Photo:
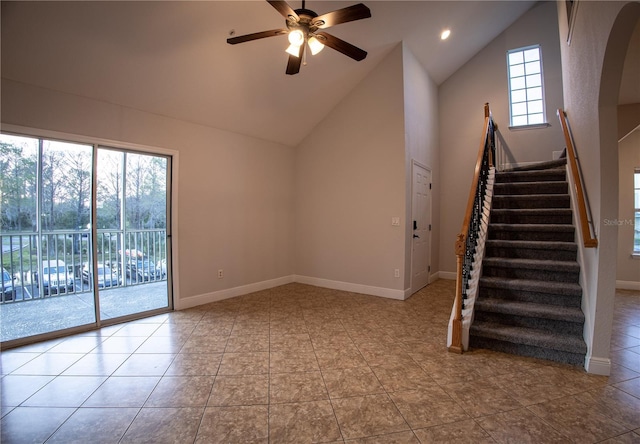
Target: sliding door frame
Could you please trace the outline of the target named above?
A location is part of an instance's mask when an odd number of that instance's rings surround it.
[[[99,314],[99,298],[94,295],[96,318],[95,323],[83,325],[13,340],[2,342],[3,349],[11,348],[42,341],[98,329],[102,327],[144,318],[168,312],[174,310],[175,305],[174,301],[179,298],[179,265],[175,257],[178,247],[178,228],[177,211],[173,210],[178,207],[178,190],[179,152],[175,150],[106,139],[27,127],[2,123],[0,129],[4,133],[19,136],[37,138],[89,145],[93,148],[91,207],[91,235],[93,240],[97,239],[97,209],[95,203],[97,188],[97,153],[100,148],[117,150],[141,154],[162,156],[167,158],[167,216],[166,246],[167,250],[167,269],[172,271],[167,273],[167,307],[165,307],[105,320],[101,320]],[[91,255],[94,265],[97,259],[97,248],[93,245]]]

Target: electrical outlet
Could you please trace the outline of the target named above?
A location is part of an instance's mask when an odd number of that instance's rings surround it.
[[[394,277],[399,278],[400,276],[400,270],[398,269],[394,269]]]
[[[222,279],[224,276],[224,274],[223,269],[219,269],[217,274],[218,278],[218,279]]]

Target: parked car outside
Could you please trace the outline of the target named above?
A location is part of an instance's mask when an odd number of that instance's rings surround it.
[[[62,260],[48,260],[43,262],[43,275],[41,280],[37,278],[37,271],[34,275],[38,284],[42,284],[45,294],[49,294],[73,291],[75,283],[73,273],[70,271]]]
[[[98,288],[108,288],[122,285],[122,278],[118,270],[106,266],[99,263],[96,269],[96,274],[98,282]],[[93,285],[93,279],[90,264],[84,264],[82,272],[82,276],[83,282]]]
[[[5,301],[13,300],[15,295],[15,289],[14,284],[15,280],[6,269],[2,268],[2,286],[1,288],[3,297],[2,300]]]
[[[160,272],[161,277],[164,278],[166,277],[167,270],[166,263],[166,259],[161,259],[163,260],[158,261],[156,265],[156,267]]]
[[[127,277],[129,277],[135,282],[157,280],[155,279],[160,279],[160,270],[156,268],[152,261],[148,259],[132,259],[127,262],[126,269]]]

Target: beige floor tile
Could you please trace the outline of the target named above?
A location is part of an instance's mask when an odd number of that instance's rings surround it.
[[[132,407],[142,407],[153,390],[159,381],[161,377],[119,377],[111,376],[81,405],[84,407],[119,407],[123,408]]]
[[[347,347],[332,349],[328,349],[324,348],[315,350],[315,352],[319,365],[322,370],[328,370],[350,368],[368,366],[367,362],[355,346],[347,346]]]
[[[39,356],[31,360],[14,370],[11,374],[16,375],[58,375],[62,373],[84,356],[82,353],[44,353]]]
[[[81,405],[107,378],[103,376],[58,376],[22,403],[22,406],[33,407],[72,407]]]
[[[387,392],[392,392],[405,390],[420,389],[432,387],[436,385],[434,379],[418,365],[413,362],[402,362],[388,361],[390,362],[371,367],[377,377],[384,387]]]
[[[271,405],[269,412],[269,443],[285,444],[289,443],[294,444],[312,442],[334,442],[341,439],[341,435],[333,409],[328,401],[316,401],[310,402],[281,404]]]
[[[342,434],[345,439],[352,439],[409,430],[409,426],[388,395],[370,395],[366,396],[345,398],[333,400],[332,403]]]
[[[308,333],[284,334],[274,334],[272,330],[270,338],[270,351],[282,351],[311,352],[314,350]]]
[[[109,376],[123,364],[131,355],[129,354],[105,353],[89,353],[77,361],[61,374],[64,375],[91,376]]]
[[[269,431],[268,422],[268,406],[235,406],[231,407],[206,407],[195,443],[210,444],[245,443],[250,444],[267,443]]]
[[[410,431],[406,431],[404,432],[400,432],[388,434],[381,435],[377,436],[346,441],[347,444],[420,444],[420,442],[414,433]]]
[[[455,402],[459,405],[472,417],[484,416],[515,409],[523,407],[520,403],[498,387],[490,382],[485,380],[479,380],[471,382],[464,382],[443,386],[444,389]]]
[[[629,429],[618,422],[591,409],[585,408],[584,404],[572,397],[568,397],[534,405],[527,408],[534,413],[557,430],[577,441],[582,442],[595,442],[616,436],[629,431]]]
[[[181,353],[176,355],[170,366],[167,369],[165,375],[169,375],[176,376],[180,375],[185,376],[212,375],[216,375],[222,358],[222,353]]]
[[[434,386],[426,389],[394,392],[389,395],[412,429],[422,428],[469,419],[469,415],[455,402],[451,398],[443,389],[437,386]]]
[[[632,432],[629,432],[603,441],[599,444],[640,444],[640,434]]]
[[[532,412],[524,408],[476,419],[477,423],[494,439],[500,443],[512,442],[538,444],[553,443],[570,443],[575,442],[560,433],[546,422],[539,418]]]
[[[633,429],[640,428],[640,399],[628,394],[621,390],[611,386],[606,386],[575,395],[575,398],[592,410],[602,414],[622,424],[629,429]]]
[[[640,399],[640,377],[637,378],[631,379],[620,383],[614,384],[614,387],[618,388]]]
[[[183,408],[142,408],[125,434],[120,442],[124,444],[133,443],[173,444],[175,443],[194,442],[204,411],[204,407],[185,407]]]
[[[157,384],[144,406],[147,407],[190,407],[205,406],[209,398],[215,377],[213,376],[164,376]]]
[[[240,335],[231,337],[228,342],[225,351],[228,352],[269,352],[269,338],[265,335]]]
[[[228,340],[228,336],[201,336],[191,335],[185,342],[180,351],[182,353],[221,353],[225,351],[226,345]]]
[[[227,406],[248,405],[269,404],[269,376],[265,374],[263,375],[218,376],[215,380],[208,402],[208,406]]]
[[[323,370],[322,374],[328,391],[331,398],[338,398],[356,396],[361,396],[371,394],[380,394],[386,392],[369,366],[361,367],[345,368],[333,370]]]
[[[269,370],[269,352],[245,352],[243,353],[225,353],[222,358],[218,372],[219,375],[237,375],[266,374]]]
[[[166,371],[176,356],[175,354],[134,354],[127,358],[123,363],[113,374],[113,376],[162,376]]]
[[[295,351],[272,351],[270,354],[270,369],[272,373],[297,372],[319,371],[320,369],[315,353],[312,351],[303,351],[299,352]]]
[[[33,353],[21,352],[7,351],[0,353],[0,375],[5,375],[9,374],[18,368],[35,358],[41,355],[40,353],[32,352]]]
[[[458,422],[427,428],[414,430],[415,435],[420,439],[421,444],[443,444],[447,443],[454,444],[494,444],[496,441],[473,420],[463,420]]]
[[[151,336],[142,343],[135,353],[165,353],[174,354],[179,353],[186,341],[186,338],[176,338],[168,336]]]
[[[43,443],[73,414],[76,409],[72,408],[32,407],[16,407],[0,420],[0,442],[5,443]]]
[[[35,375],[8,375],[0,378],[0,398],[2,407],[14,407],[18,406],[55,378],[55,376]]]
[[[111,444],[120,440],[132,422],[139,411],[139,408],[80,408],[73,413],[69,418],[46,442],[50,444],[82,444],[86,443],[97,444]]]
[[[300,402],[315,401],[328,399],[327,389],[320,372],[317,371],[313,372],[275,373],[270,374],[269,398],[270,404]]]

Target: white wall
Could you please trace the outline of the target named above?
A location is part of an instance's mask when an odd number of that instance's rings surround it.
[[[295,169],[296,173],[295,189],[296,227],[295,233],[296,273],[303,281],[341,288],[359,290],[374,294],[401,298],[404,288],[404,279],[394,277],[394,269],[400,269],[401,276],[405,275],[405,258],[404,243],[406,232],[404,220],[398,228],[391,225],[391,217],[406,215],[404,118],[402,80],[402,48],[399,44],[357,87],[346,96],[297,148]]]
[[[440,270],[439,254],[440,221],[439,214],[440,198],[440,187],[438,113],[438,91],[437,86],[407,47],[403,44],[403,74],[404,96],[405,134],[405,149],[406,203],[405,228],[407,234],[405,238],[405,288],[411,287],[412,213],[412,161],[416,161],[430,170],[432,174],[432,208],[431,255],[430,262],[432,276]]]
[[[97,101],[52,91],[2,79],[2,123],[169,149],[179,152],[177,258],[179,266],[179,286],[175,303],[178,308],[189,306],[215,299],[229,289],[281,279],[291,279],[294,273],[294,209],[294,149],[285,146]],[[216,279],[216,269],[224,269],[224,279]]]
[[[640,129],[636,129],[619,142],[619,166],[618,170],[619,178],[619,209],[618,216],[612,223],[618,223],[618,246],[617,257],[616,286],[620,288],[640,289],[640,258],[633,258],[631,254],[633,249],[634,235],[634,168],[640,168]]]
[[[588,283],[583,300],[583,307],[586,317],[585,339],[589,348],[586,366],[589,371],[597,373],[608,373],[610,367],[609,354],[615,285],[618,233],[617,225],[604,222],[618,218],[618,166],[617,111],[620,82],[629,39],[640,15],[640,2],[589,1],[578,3],[570,43],[566,43],[569,27],[564,3],[559,1],[557,6],[561,43],[565,107],[570,123],[578,152],[599,244],[598,248],[586,249],[582,269]]]
[[[554,2],[540,2],[515,22],[439,87],[441,194],[441,220],[440,271],[455,272],[454,244],[462,223],[481,138],[484,119],[483,104],[489,102],[499,133],[510,153],[509,162],[525,163],[552,159],[552,152],[564,148],[564,141],[555,112],[563,106],[562,81],[556,8]],[[509,111],[506,56],[508,50],[540,43],[542,49],[547,122],[552,126],[547,128],[523,130],[509,130]]]

